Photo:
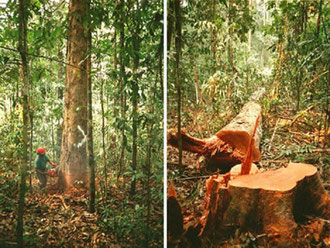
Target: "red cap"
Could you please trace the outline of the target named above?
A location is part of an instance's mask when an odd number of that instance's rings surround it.
[[[35,151],[39,154],[42,155],[43,155],[47,152],[46,151],[44,148],[40,147]]]

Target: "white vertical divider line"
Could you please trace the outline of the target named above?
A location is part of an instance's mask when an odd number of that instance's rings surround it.
[[[164,89],[163,95],[164,99],[163,100],[164,105],[163,118],[164,122],[163,147],[163,160],[164,174],[163,179],[164,177],[163,190],[163,204],[164,208],[163,215],[163,230],[164,236],[163,238],[164,248],[167,248],[167,0],[163,0],[163,49],[164,53],[163,54],[163,66],[164,74],[163,72],[164,77],[163,82],[164,82],[163,91]]]

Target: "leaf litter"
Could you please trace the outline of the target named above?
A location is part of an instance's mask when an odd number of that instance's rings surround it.
[[[48,182],[46,191],[41,190],[36,179],[33,179],[33,192],[27,191],[25,201],[24,226],[24,233],[25,247],[116,247],[131,247],[136,241],[128,236],[119,239],[106,225],[102,211],[105,205],[97,205],[95,213],[88,213],[88,191],[83,189],[74,189],[69,192],[59,193],[56,188],[56,183]],[[7,192],[1,191],[0,195],[0,199],[6,199],[6,201],[0,201],[0,247],[9,247],[16,245],[17,199],[9,198],[11,196],[18,196],[18,189],[16,185],[15,192]],[[115,187],[110,189],[112,198],[121,199],[124,193]],[[120,207],[117,201],[106,201],[108,208],[116,209]],[[156,212],[156,216],[151,218],[160,218]],[[7,203],[12,207],[5,207]],[[131,204],[133,209],[136,204]],[[156,226],[158,229],[163,227]]]

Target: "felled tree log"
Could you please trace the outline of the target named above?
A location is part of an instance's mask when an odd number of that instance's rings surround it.
[[[192,137],[182,131],[182,148],[183,150],[199,154],[205,156],[208,160],[210,164],[225,171],[229,170],[234,165],[242,162],[247,152],[249,141],[254,129],[257,118],[260,116],[259,122],[254,139],[254,145],[252,149],[252,162],[259,161],[261,157],[259,146],[262,133],[261,124],[261,106],[257,103],[252,101],[245,104],[240,112],[231,122],[210,138],[200,139]],[[168,134],[168,144],[178,148],[178,134],[171,130]]]
[[[297,225],[305,220],[306,216],[318,216],[327,219],[330,217],[330,200],[326,191],[322,185],[316,168],[312,165],[295,163],[290,163],[287,168],[283,168],[273,171],[269,171],[252,175],[240,175],[229,181],[227,186],[221,182],[219,177],[211,177],[212,182],[208,182],[209,185],[216,185],[206,192],[206,197],[210,203],[204,211],[203,215],[194,228],[200,230],[198,236],[202,237],[216,232],[219,236],[224,236],[227,234],[233,234],[237,228],[244,232],[248,231],[255,234],[266,234],[270,246],[279,247],[298,247],[297,239],[296,235]],[[217,202],[211,203],[211,199],[217,199]]]

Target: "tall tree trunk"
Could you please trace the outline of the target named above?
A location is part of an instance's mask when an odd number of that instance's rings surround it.
[[[248,45],[249,51],[251,51],[252,43],[252,31],[250,27],[248,34]],[[253,9],[253,0],[249,0],[249,11],[250,13]]]
[[[320,0],[318,12],[317,25],[317,37],[319,37],[320,28],[321,26],[322,14],[323,0]]]
[[[33,82],[29,82],[29,117],[30,131],[29,150],[29,170],[32,171],[33,169],[33,161],[34,163],[33,156],[34,152],[33,151],[33,132],[34,124],[33,126],[34,114],[33,93]],[[31,173],[29,173],[29,185],[31,191],[32,189],[32,178],[33,174]],[[31,62],[31,66],[32,68],[32,64]]]
[[[20,89],[19,91],[20,84],[18,80],[16,86],[16,96],[14,110],[16,110],[19,106],[19,101],[20,97],[19,93]]]
[[[323,147],[324,148],[328,147],[329,142],[330,138],[330,135],[328,131],[329,130],[330,118],[329,103],[329,99],[327,96],[325,105],[323,109],[325,113],[324,122],[324,133],[328,135],[325,136],[325,141]],[[329,90],[330,88],[328,83],[326,83],[325,85],[326,87],[326,91],[324,92],[329,92]],[[326,78],[327,76],[326,82],[329,82],[330,80],[330,75],[328,72]]]
[[[55,135],[54,126],[55,122],[54,124],[53,120],[51,120],[51,149],[53,152],[53,156],[55,156],[54,149],[55,151]],[[53,112],[53,109],[52,110]]]
[[[169,53],[171,46],[172,36],[173,34],[174,18],[173,14],[175,10],[174,9],[174,0],[168,0],[168,8],[167,25],[167,50]]]
[[[86,149],[87,141],[87,121],[88,123],[87,109],[88,75],[86,58],[88,49],[88,33],[84,24],[87,14],[88,2],[83,0],[70,0],[69,7],[69,24],[67,50],[67,63],[66,72],[66,79],[65,100],[62,137],[61,156],[60,162],[66,179],[67,186],[73,186],[76,181],[82,182],[83,186],[87,186],[88,175]]]
[[[163,71],[163,55],[164,49],[163,51],[164,46],[163,41],[164,43],[164,33],[163,35],[164,30],[164,28],[161,37],[161,39],[159,44],[158,55],[159,55],[158,62],[158,72],[160,79],[159,79],[161,91],[161,98],[163,102],[164,94],[164,84],[162,75]]]
[[[229,67],[229,71],[231,80],[229,82],[227,88],[227,98],[231,98],[232,92],[232,86],[233,82],[232,81],[234,76],[234,72],[233,51],[233,41],[234,37],[233,24],[233,1],[235,0],[228,0],[228,18],[229,34],[229,38],[227,42],[228,61]]]
[[[29,95],[28,93],[29,101],[29,121],[30,127],[29,154],[29,171],[31,171],[33,170],[34,162],[33,153],[34,155],[33,148],[33,141],[34,117],[34,110],[33,95],[33,91],[34,87],[33,83],[34,82],[29,80]],[[33,190],[32,187],[32,180],[33,174],[31,173],[29,173],[29,187],[31,191]],[[31,60],[29,70],[32,68],[32,62]]]
[[[114,43],[114,57],[113,64],[115,73],[116,71],[114,78],[115,83],[115,87],[117,90],[119,86],[117,72],[118,67],[117,64],[117,29],[115,29],[114,32],[113,45]],[[117,104],[118,106],[118,99],[116,96],[114,99],[114,107],[115,105],[114,112],[114,117],[117,118],[119,114],[118,113]]]
[[[30,124],[30,145],[29,150],[30,148],[29,154],[30,152],[29,170],[32,171],[33,169],[33,127],[34,129],[33,122],[33,112],[30,108],[29,114]],[[29,180],[29,186],[31,189],[32,185],[32,173],[30,173]],[[32,106],[31,104],[30,106]],[[30,96],[31,98],[31,95]]]
[[[101,113],[101,120],[102,124],[101,124],[102,142],[102,150],[103,156],[102,154],[103,163],[104,181],[105,179],[104,187],[105,199],[107,196],[107,180],[108,182],[107,173],[108,173],[107,170],[106,151],[105,144],[105,118],[104,103],[103,90],[104,82],[105,81],[101,80],[100,95]]]
[[[135,70],[134,68],[135,74],[134,79],[132,87],[133,87],[133,94],[132,98],[133,110],[133,122],[132,126],[133,130],[133,135],[132,154],[132,163],[133,179],[131,183],[131,187],[130,194],[132,197],[135,193],[136,183],[136,177],[135,177],[137,165],[137,128],[138,116],[137,112],[138,102],[138,76],[136,75],[137,71],[138,63],[134,62],[135,66],[134,64]]]
[[[179,168],[183,167],[182,166],[182,146],[181,127],[181,101],[182,103],[181,94],[181,85],[179,73],[180,67],[180,62],[181,44],[181,40],[182,36],[181,31],[182,24],[181,15],[181,1],[179,0],[175,0],[175,17],[176,23],[175,28],[176,26],[175,46],[176,50],[175,55],[175,80],[177,91],[177,112],[178,138],[179,160]]]
[[[118,78],[119,73],[117,72],[118,66],[118,58],[117,39],[117,34],[118,32],[116,28],[114,31],[113,45],[114,43],[114,56],[113,65],[115,73],[114,74],[114,78],[115,90],[116,88],[118,93],[119,92],[120,82],[120,80],[118,80],[119,76]],[[111,153],[112,155],[110,156],[113,156],[112,161],[116,161],[118,159],[114,157],[115,153],[111,152],[112,148],[117,146],[117,135],[112,135],[112,137],[111,138],[109,134],[108,138],[109,138],[108,142],[109,146],[108,148],[109,154]],[[114,116],[115,119],[119,119],[119,112],[117,107],[118,105],[118,97],[114,97]]]
[[[59,161],[60,158],[61,150],[60,150],[62,138],[62,127],[61,118],[58,118],[57,129],[56,133],[57,137],[56,146],[56,157]],[[64,76],[64,68],[62,63],[59,63],[58,78],[58,82],[62,84],[64,79],[63,74]],[[57,97],[60,102],[62,102],[63,98],[63,87],[61,86],[59,86],[57,90]],[[63,60],[63,53],[60,45],[58,48],[58,60],[61,61]]]
[[[266,8],[267,4],[267,0],[264,0],[263,5],[263,26],[267,25],[266,24],[267,16],[267,6]]]
[[[302,81],[303,79],[302,70],[300,71],[298,76],[296,76],[296,112],[298,112],[300,108],[300,103],[301,91]]]
[[[89,209],[90,213],[94,213],[95,211],[95,169],[94,165],[95,163],[94,159],[93,138],[93,119],[92,90],[92,77],[91,73],[92,69],[91,52],[92,46],[92,38],[91,29],[89,26],[88,33],[88,47],[89,55],[87,59],[88,84],[88,139],[88,150],[87,148],[88,156],[88,160],[90,172],[89,182],[90,184],[90,189]],[[90,10],[89,7],[91,6],[88,6],[88,11]]]
[[[18,247],[24,247],[23,234],[23,222],[24,208],[26,185],[26,177],[28,162],[28,127],[29,103],[28,99],[29,87],[29,74],[27,52],[27,39],[26,41],[27,33],[27,24],[28,16],[26,12],[28,7],[27,2],[23,0],[19,0],[19,50],[21,58],[21,80],[23,84],[22,90],[23,100],[23,159],[21,169],[21,176],[19,194],[18,210],[17,229],[17,237]]]
[[[216,44],[217,36],[215,28],[212,28],[212,40],[211,42],[212,46],[211,48],[213,60],[213,74],[216,73],[217,69],[216,52]],[[216,8],[216,0],[213,0],[212,7],[212,22],[214,22],[215,24]]]
[[[126,143],[125,130],[125,122],[126,116],[125,111],[126,103],[125,90],[126,80],[124,58],[123,59],[124,53],[125,40],[124,20],[123,5],[122,1],[119,5],[119,9],[121,9],[120,18],[120,47],[121,47],[119,56],[120,70],[120,76],[121,74],[120,83],[120,110],[122,123],[121,130],[121,136],[122,136],[120,156],[119,163],[119,171],[117,177],[117,182],[124,169],[125,165],[125,147]]]
[[[229,34],[228,47],[227,45],[228,53],[228,62],[230,67],[230,71],[233,72],[234,65],[233,64],[233,44],[232,46],[234,36],[233,29],[233,0],[228,0],[228,18]]]
[[[146,185],[147,195],[147,229],[148,231],[146,233],[146,247],[149,247],[150,233],[150,228],[151,208],[151,188],[150,184],[151,174],[151,156],[153,141],[152,132],[153,134],[153,123],[151,123],[149,128],[148,129],[148,142],[146,158],[146,171],[147,181]],[[154,109],[153,106],[152,109]]]
[[[132,159],[132,167],[134,180],[133,178],[131,185],[131,190],[130,192],[131,196],[135,194],[136,181],[135,177],[137,164],[137,123],[138,119],[137,112],[137,107],[138,103],[137,96],[138,86],[137,82],[134,82],[133,87],[133,100],[132,98],[133,106],[133,132]]]
[[[139,75],[138,71],[139,65],[139,56],[141,40],[139,37],[139,34],[141,30],[140,21],[141,23],[140,11],[144,9],[144,3],[147,1],[144,1],[140,7],[138,2],[136,2],[135,21],[136,24],[134,28],[134,32],[133,37],[134,37],[134,41],[133,45],[135,54],[133,60],[133,73],[132,92],[133,118],[132,128],[133,130],[132,158],[132,163],[133,179],[131,183],[131,187],[130,194],[132,197],[135,193],[136,187],[136,180],[137,156],[137,140],[138,118],[138,112],[137,114],[138,105]]]

